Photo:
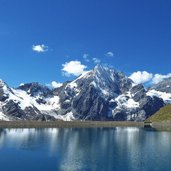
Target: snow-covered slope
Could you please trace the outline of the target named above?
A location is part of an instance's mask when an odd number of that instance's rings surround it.
[[[15,89],[11,88],[9,88],[7,84],[1,80],[0,83],[0,110],[0,117],[2,114],[2,118],[3,120],[18,119],[42,119],[42,117],[48,115],[46,119],[52,119],[56,117],[55,112],[56,109],[57,111],[59,107],[60,109],[59,101],[59,97],[57,96],[52,96],[51,92],[50,94],[45,97],[42,90],[41,91],[41,92],[36,91],[34,92],[35,94],[32,93],[31,89],[29,89],[25,91],[19,88]],[[37,88],[42,88],[42,86],[36,83]],[[30,86],[35,85],[35,83],[31,83]],[[47,87],[44,88],[47,89]]]
[[[93,69],[86,72],[71,82],[66,82],[60,87],[52,90],[45,86],[43,86],[37,83],[32,83],[24,84],[15,89],[9,87],[6,83],[1,80],[0,83],[0,119],[7,120],[15,120],[19,119],[26,120],[53,120],[57,119],[70,121],[75,119],[82,120],[133,120],[140,121],[145,119],[157,111],[157,110],[165,104],[161,98],[167,97],[163,95],[155,95],[154,90],[146,91],[143,85],[137,85],[130,79],[121,72],[99,65],[98,65]]]

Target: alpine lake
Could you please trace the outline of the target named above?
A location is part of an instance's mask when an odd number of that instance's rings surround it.
[[[0,128],[0,170],[3,171],[171,171],[171,131],[160,130],[149,128],[125,126],[120,127],[112,127],[107,128],[103,127],[85,128]]]

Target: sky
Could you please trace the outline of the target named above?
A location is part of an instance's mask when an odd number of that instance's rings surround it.
[[[170,76],[171,70],[171,0],[70,0],[0,0],[0,77],[11,86],[16,87],[21,83],[36,82],[49,85],[53,82],[53,85],[69,80],[73,79],[84,71],[92,69],[95,65],[99,63],[111,66],[116,69],[124,72],[138,83],[152,82],[155,83]]]

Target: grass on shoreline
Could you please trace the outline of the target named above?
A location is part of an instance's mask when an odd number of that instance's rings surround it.
[[[144,122],[123,121],[51,121],[47,122],[43,121],[0,121],[0,128],[105,128],[124,127],[136,127],[143,128],[145,124]],[[165,122],[159,123],[161,122],[155,122],[153,123],[152,124],[152,128],[154,128],[159,131],[167,131],[171,132],[171,123]]]
[[[165,122],[163,123],[170,122],[171,124],[171,105],[167,105],[162,108],[157,112],[146,120],[146,122],[150,122],[148,121],[155,122],[159,122],[160,123]]]

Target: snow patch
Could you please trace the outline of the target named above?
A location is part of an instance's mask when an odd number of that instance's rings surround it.
[[[9,118],[1,112],[0,113],[0,120],[9,121]]]
[[[77,87],[77,86],[76,82],[73,82],[69,83],[70,88],[72,88],[72,89]]]
[[[115,100],[118,106],[118,107],[123,108],[121,107],[128,108],[135,108],[139,107],[139,103],[134,101],[133,99],[129,97],[129,93],[128,91],[127,95],[122,95],[118,96]]]
[[[155,90],[151,90],[147,92],[147,95],[152,97],[155,96],[161,98],[167,103],[171,103],[171,93],[162,92]]]
[[[70,112],[64,115],[58,115],[57,114],[56,119],[59,119],[65,121],[70,121],[75,120],[75,117],[74,117],[72,112]]]

